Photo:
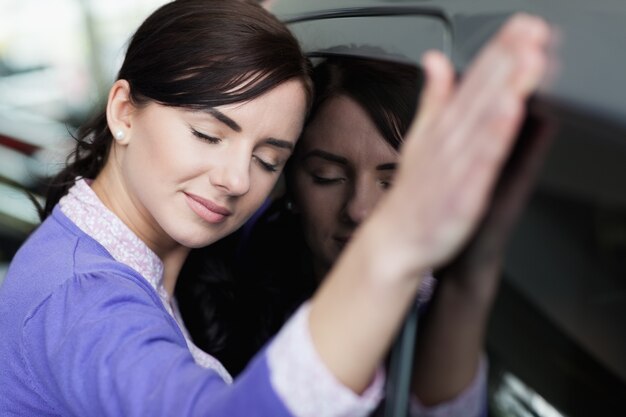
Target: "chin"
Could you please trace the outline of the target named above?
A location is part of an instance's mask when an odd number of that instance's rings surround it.
[[[171,238],[179,244],[190,249],[202,248],[212,244],[231,234],[234,230],[231,223],[222,223],[218,225],[208,225],[204,223],[192,221],[184,224],[181,222],[177,225],[175,225],[169,230]]]
[[[205,230],[204,233],[196,231],[184,234],[174,235],[174,240],[183,246],[191,249],[195,249],[205,247],[219,240],[225,236],[221,234],[207,234]]]
[[[334,265],[335,263],[339,258],[341,254],[341,251],[332,251],[331,253],[327,254],[324,258],[325,263],[330,266]]]

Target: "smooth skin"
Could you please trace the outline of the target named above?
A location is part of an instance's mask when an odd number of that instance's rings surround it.
[[[306,106],[306,93],[301,81],[287,81],[255,99],[248,102],[218,107],[207,113],[165,106],[152,102],[144,106],[136,106],[129,98],[129,84],[124,80],[118,80],[111,89],[107,109],[107,118],[111,132],[124,131],[124,139],[115,141],[104,168],[94,181],[92,187],[104,204],[156,253],[164,263],[164,285],[169,294],[173,293],[179,272],[190,249],[208,245],[235,231],[257,210],[274,186],[286,161],[291,154],[302,128]],[[197,203],[200,198],[216,206],[203,212]]]
[[[429,271],[452,259],[463,246],[483,216],[498,173],[508,155],[524,113],[524,102],[543,74],[546,64],[545,50],[549,39],[549,27],[540,19],[524,15],[518,15],[509,20],[481,52],[459,85],[455,84],[452,66],[441,53],[430,52],[422,59],[428,80],[422,98],[420,115],[408,132],[402,152],[394,186],[358,231],[312,300],[309,320],[313,340],[319,354],[338,379],[356,392],[362,392],[370,383],[415,295],[421,279]]]

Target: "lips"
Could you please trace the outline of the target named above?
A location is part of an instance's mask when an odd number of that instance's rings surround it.
[[[211,201],[198,196],[197,195],[185,193],[187,203],[196,214],[208,223],[220,223],[233,213],[230,210]]]

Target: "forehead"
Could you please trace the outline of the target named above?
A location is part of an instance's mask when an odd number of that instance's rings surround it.
[[[353,99],[344,95],[328,98],[321,107],[314,118],[309,124],[304,132],[300,149],[305,153],[315,149],[319,149],[334,153],[347,159],[353,163],[361,162],[365,163],[369,162],[378,163],[395,161],[398,155],[395,149],[384,139],[364,109]]]
[[[300,134],[306,112],[307,98],[305,87],[301,80],[293,79],[284,82],[276,86],[259,96],[247,101],[218,106],[202,111],[187,112],[197,120],[212,122],[223,128],[228,133],[254,136],[273,137],[294,142]]]

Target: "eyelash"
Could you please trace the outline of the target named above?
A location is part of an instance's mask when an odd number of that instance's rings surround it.
[[[317,176],[312,174],[311,176],[313,180],[314,184],[324,186],[333,185],[345,182],[344,178],[326,178]],[[392,185],[392,181],[380,181],[379,183],[384,190],[389,189]]]
[[[211,144],[216,144],[220,143],[223,139],[210,136],[200,132],[193,128],[191,128],[192,134],[198,138]],[[279,168],[277,164],[272,164],[265,161],[256,156],[253,156],[265,171],[273,173],[277,172]]]
[[[202,140],[212,144],[216,144],[221,143],[222,139],[211,136],[205,134],[200,132],[193,128],[191,128],[191,131],[193,135]]]
[[[315,184],[324,186],[325,185],[332,185],[340,183],[344,181],[344,179],[342,178],[326,178],[315,175],[312,174],[311,176]]]
[[[271,164],[263,160],[256,156],[254,156],[254,157],[264,170],[265,170],[272,173],[278,172],[278,165],[276,164]]]

